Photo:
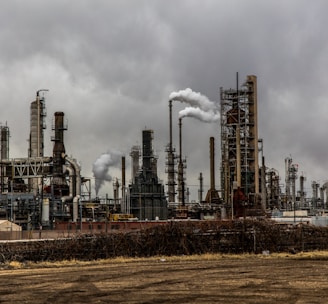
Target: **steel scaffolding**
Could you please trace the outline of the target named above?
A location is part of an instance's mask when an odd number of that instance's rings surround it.
[[[257,77],[252,75],[247,77],[246,82],[239,89],[237,80],[237,88],[225,90],[221,87],[220,92],[221,116],[221,176],[222,198],[226,203],[231,203],[233,190],[240,188],[251,202],[257,199],[259,192],[259,174],[258,151],[258,137],[257,114]]]

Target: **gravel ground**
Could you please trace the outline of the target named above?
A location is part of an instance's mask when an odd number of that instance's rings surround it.
[[[291,256],[283,258],[259,255],[251,255],[239,258],[226,256],[209,259],[199,258],[192,260],[188,258],[164,258],[140,259],[124,261],[109,260],[100,262],[88,263],[71,262],[64,265],[50,264],[45,266],[31,265],[5,266],[0,271],[0,303],[151,303],[248,303],[252,304],[301,303],[327,303],[328,287],[328,264],[326,259],[301,259]]]

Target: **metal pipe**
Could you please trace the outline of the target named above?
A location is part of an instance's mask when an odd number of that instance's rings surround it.
[[[127,208],[126,207],[126,197],[125,192],[126,188],[125,181],[125,158],[126,157],[122,156],[122,190],[121,188],[122,192],[122,211],[126,213]]]
[[[65,174],[67,171],[69,174],[69,195],[61,197],[62,203],[64,203],[73,199],[73,190],[74,192],[73,183],[74,173],[74,169],[69,166],[64,165],[63,168],[63,173]]]
[[[53,159],[52,157],[31,157],[27,158],[22,158],[4,159],[0,160],[0,164],[6,165],[17,164],[22,164],[31,163],[35,164],[44,163],[51,163]]]
[[[80,175],[81,170],[80,166],[77,164],[76,160],[71,158],[66,155],[64,155],[64,157],[73,167],[75,171],[76,179],[76,190],[75,195],[81,195],[81,173]]]
[[[81,169],[79,165],[77,164],[76,160],[69,157],[63,153],[62,156],[73,168],[75,172],[75,179],[76,177],[75,186],[75,193],[73,193],[74,198],[73,199],[73,221],[77,221],[78,215],[78,205],[81,195],[81,175],[80,173]],[[73,185],[73,180],[72,183]]]

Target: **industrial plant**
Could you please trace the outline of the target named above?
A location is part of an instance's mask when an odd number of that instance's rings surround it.
[[[280,176],[277,170],[265,166],[265,158],[263,154],[263,140],[258,137],[258,112],[257,77],[249,74],[240,86],[237,73],[236,86],[232,89],[220,88],[220,100],[218,104],[211,102],[204,95],[187,90],[172,93],[168,101],[168,129],[169,141],[166,147],[166,158],[165,169],[167,180],[162,182],[157,175],[157,158],[153,150],[153,139],[156,135],[152,129],[142,130],[142,146],[131,146],[131,182],[126,184],[126,161],[125,156],[120,157],[122,177],[120,186],[118,179],[113,180],[114,193],[112,197],[101,198],[91,196],[91,179],[83,177],[78,160],[68,156],[65,150],[64,134],[67,129],[64,112],[55,112],[53,120],[53,150],[52,155],[44,155],[44,136],[46,109],[44,90],[37,91],[35,100],[30,103],[30,130],[28,155],[20,158],[9,158],[10,132],[8,125],[1,126],[0,220],[7,220],[19,226],[24,230],[42,229],[55,230],[64,223],[75,225],[76,229],[82,229],[84,223],[99,223],[99,227],[103,227],[101,223],[118,222],[185,220],[222,220],[247,217],[270,218],[283,222],[310,222],[321,225],[328,225],[324,215],[327,207],[328,181],[322,185],[312,181],[312,194],[308,196],[304,189],[305,176],[300,175],[299,180],[299,191],[296,186],[298,169],[290,156],[285,159],[285,176]],[[187,180],[187,161],[182,151],[183,145],[183,118],[187,116],[192,116],[201,120],[216,123],[220,126],[220,132],[217,136],[209,138],[209,149],[210,185],[208,189],[204,189],[202,172],[199,173],[199,183],[198,198],[190,201]],[[173,141],[172,104],[176,100],[188,104],[187,108],[179,113],[179,148],[176,152]],[[219,140],[220,145],[219,158],[215,158],[214,141]],[[216,186],[216,179],[221,184]],[[284,189],[281,182],[285,183]]]

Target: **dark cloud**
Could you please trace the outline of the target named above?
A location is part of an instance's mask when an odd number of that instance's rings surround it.
[[[145,127],[154,129],[154,147],[159,157],[159,173],[165,182],[165,146],[168,141],[168,98],[172,92],[189,88],[206,96],[213,101],[219,101],[219,87],[235,87],[237,71],[241,83],[249,73],[258,75],[259,115],[259,134],[263,139],[267,166],[277,168],[284,179],[284,158],[291,155],[300,166],[298,170],[307,172],[309,186],[311,180],[325,180],[327,176],[325,167],[327,144],[325,140],[325,126],[328,110],[326,105],[327,61],[327,42],[324,35],[328,24],[326,17],[328,2],[321,0],[309,3],[303,0],[281,1],[239,0],[233,1],[197,0],[173,1],[115,1],[95,0],[63,1],[11,0],[2,2],[0,16],[0,36],[1,48],[0,59],[2,108],[0,120],[8,123],[11,133],[10,157],[22,157],[27,155],[27,140],[29,133],[29,107],[37,89],[46,88],[50,90],[46,95],[48,115],[47,119],[46,150],[50,155],[52,149],[51,136],[52,115],[56,111],[64,111],[69,127],[65,135],[66,151],[82,163],[82,175],[92,176],[92,163],[101,155],[112,149],[122,151],[127,157],[132,146],[141,142],[142,131]],[[187,157],[187,180],[196,200],[199,172],[203,172],[205,183],[209,184],[209,136],[216,136],[216,165],[219,169],[219,123],[207,124],[187,117],[183,122],[183,150]],[[186,106],[174,103],[174,145],[178,144],[178,113]],[[119,171],[113,171],[110,176],[120,176]],[[113,188],[108,184],[106,191],[111,192]]]

